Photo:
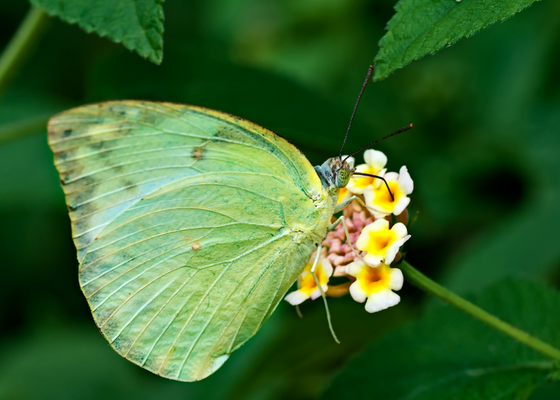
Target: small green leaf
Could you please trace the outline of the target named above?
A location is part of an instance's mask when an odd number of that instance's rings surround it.
[[[367,398],[420,400],[515,399],[524,399],[547,378],[553,367],[554,362],[541,354],[511,339],[449,306],[443,306],[430,311],[418,321],[396,331],[370,346],[367,350],[354,360],[339,374],[325,394],[325,399],[356,398]],[[557,316],[557,311],[560,306],[560,293],[535,282],[517,279],[509,279],[486,289],[470,299],[476,304],[518,327],[557,347],[560,345],[560,320]]]
[[[92,0],[88,1],[74,0],[31,0],[32,3],[45,9],[46,12],[72,24],[76,23],[88,33],[95,32],[103,37],[107,37],[157,64],[161,63],[163,56],[163,0]]]
[[[375,59],[376,69],[374,79],[378,80],[385,78],[397,69],[401,68],[411,62],[428,54],[432,54],[447,46],[451,45],[463,37],[468,37],[498,21],[506,19],[532,4],[535,0],[497,0],[490,2],[483,0],[465,0],[461,2],[453,0],[400,0],[396,6],[396,13],[389,22],[387,26],[389,32],[380,40],[380,49]]]

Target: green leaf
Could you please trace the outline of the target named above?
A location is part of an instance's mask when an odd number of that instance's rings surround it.
[[[554,371],[550,376],[551,379],[556,380],[560,380],[560,370],[556,370],[558,371]]]
[[[325,399],[360,398],[403,399],[411,400],[428,399],[432,400],[447,399],[524,399],[547,378],[553,367],[553,361],[449,306],[443,306],[433,310],[416,322],[402,328],[370,346],[367,350],[354,360],[338,375],[330,389],[325,392]],[[517,279],[508,279],[490,287],[470,298],[476,304],[518,327],[555,346],[560,346],[560,320],[557,316],[557,311],[560,306],[560,293],[535,282]]]
[[[380,41],[380,49],[375,59],[376,69],[374,79],[378,80],[385,78],[394,71],[423,56],[434,53],[445,47],[453,44],[463,37],[470,37],[480,30],[498,21],[506,19],[532,4],[535,0],[497,0],[490,3],[483,0],[467,0],[460,2],[453,0],[400,0],[396,6],[396,14],[392,17],[387,26],[388,32]]]
[[[72,24],[76,23],[88,33],[95,32],[103,37],[107,37],[157,64],[161,63],[163,56],[163,0],[123,0],[119,1],[107,0],[93,0],[89,1],[73,0],[30,0],[34,4],[44,8],[46,12]]]

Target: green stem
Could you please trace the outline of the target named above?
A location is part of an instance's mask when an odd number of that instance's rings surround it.
[[[40,34],[49,16],[39,7],[33,6],[30,10],[7,46],[0,56],[0,95],[1,95],[16,72],[19,66]]]
[[[38,133],[45,132],[48,119],[52,116],[53,112],[46,114],[42,114],[27,118],[21,121],[0,125],[0,146],[8,142],[32,135]]]
[[[399,266],[410,282],[422,289],[495,329],[537,351],[544,355],[556,360],[560,360],[560,350],[505,322],[452,292],[433,281],[417,270],[404,260]]]

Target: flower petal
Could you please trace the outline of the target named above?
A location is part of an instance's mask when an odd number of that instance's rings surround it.
[[[414,188],[414,185],[406,166],[402,166],[399,172],[399,175],[398,184],[405,194],[411,194]]]
[[[366,300],[367,296],[366,292],[363,289],[359,281],[356,281],[350,286],[349,291],[353,299],[357,302],[363,303]]]
[[[398,181],[399,175],[398,173],[394,172],[388,172],[390,173],[386,173],[384,177],[387,182],[394,181]]]
[[[367,207],[371,207],[371,203],[372,205],[375,197],[375,191],[373,186],[369,186],[365,188],[363,192],[364,199]]]
[[[381,264],[382,264],[383,259],[383,255],[376,255],[368,253],[363,257],[363,258],[370,266],[375,267]],[[387,262],[387,264],[390,264],[390,262]],[[393,258],[394,260],[394,256],[393,254]],[[395,254],[396,256],[396,251]],[[392,262],[393,260],[390,261]]]
[[[384,184],[382,179],[374,179],[373,184],[372,186],[377,189],[380,185]],[[387,170],[388,169],[384,168],[374,174],[377,176],[382,177],[386,174]]]
[[[377,170],[384,168],[387,162],[387,156],[383,152],[371,149],[364,151],[364,159],[367,164]]]
[[[395,224],[391,229],[395,234],[397,239],[399,240],[402,239],[407,236],[408,233],[407,230],[406,226],[402,223],[399,222]]]
[[[390,275],[390,277],[389,288],[393,290],[399,290],[403,287],[404,278],[401,270],[396,268],[391,268]]]
[[[367,265],[360,260],[357,260],[347,265],[347,269],[348,273],[349,274],[355,277],[357,277],[366,266]]]
[[[384,263],[388,265],[392,263],[394,260],[399,250],[400,246],[396,246],[394,245],[387,249],[387,250],[385,254]]]
[[[297,290],[286,295],[284,299],[284,300],[288,301],[291,305],[298,305],[309,298],[309,296],[305,293],[299,290]]]
[[[321,292],[319,288],[317,287],[310,295],[310,299],[313,300],[317,299],[317,298],[321,297]],[[324,292],[326,292],[328,288],[328,284],[324,284],[320,286],[322,288]]]
[[[388,230],[389,225],[389,221],[385,219],[378,219],[370,224],[364,227],[356,243],[356,247],[360,250],[365,251],[368,245],[370,239],[370,235],[373,233],[385,230]]]
[[[323,270],[323,274],[327,277],[329,278],[331,277],[333,273],[333,269],[332,265],[327,258],[321,258],[320,262]]]
[[[369,296],[368,300],[365,307],[366,311],[371,313],[383,310],[399,303],[400,301],[400,296],[388,289],[384,289]]]
[[[410,202],[410,198],[406,197],[407,196],[403,196],[398,199],[396,204],[394,205],[392,213],[397,216],[401,214],[406,208]]]

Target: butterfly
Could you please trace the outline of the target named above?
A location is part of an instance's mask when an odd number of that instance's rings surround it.
[[[200,107],[161,102],[124,100],[85,105],[54,116],[48,123],[48,139],[66,198],[79,264],[79,282],[100,331],[121,356],[150,371],[167,378],[183,381],[196,381],[206,378],[222,366],[232,353],[254,335],[275,309],[325,237],[335,210],[339,189],[346,186],[353,172],[352,166],[339,155],[314,168],[298,149],[280,136],[258,125],[232,115]]]

